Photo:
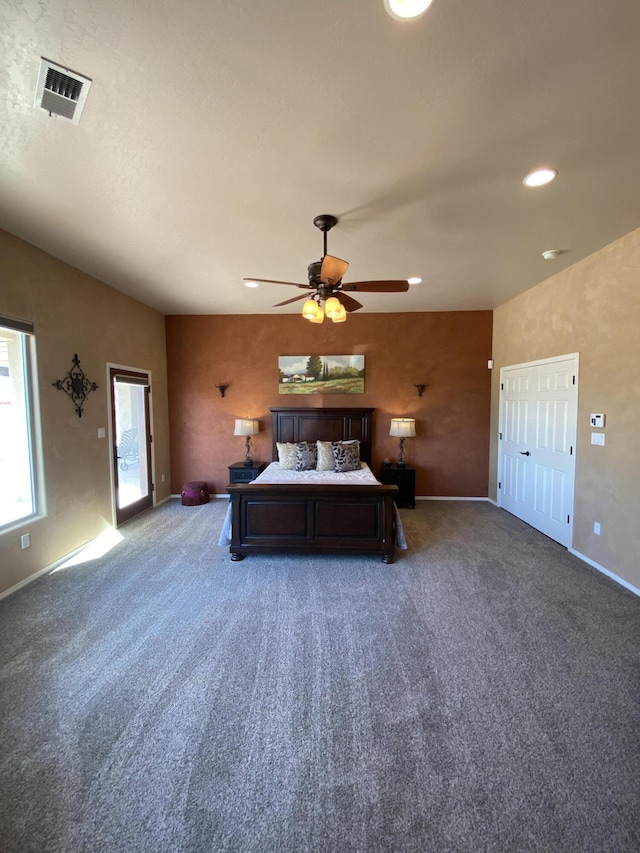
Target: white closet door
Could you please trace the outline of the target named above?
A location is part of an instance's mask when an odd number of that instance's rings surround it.
[[[574,354],[555,359],[503,368],[501,372],[501,431],[499,469],[499,502],[502,507],[565,546],[569,546],[572,538],[578,379],[578,355]]]

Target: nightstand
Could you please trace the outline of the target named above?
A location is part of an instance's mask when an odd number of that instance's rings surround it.
[[[382,467],[380,471],[380,482],[383,484],[390,484],[397,485],[399,489],[399,493],[395,502],[398,507],[410,508],[414,509],[416,504],[415,495],[415,479],[416,469],[411,467],[398,468],[395,464],[388,467]]]
[[[249,482],[255,479],[266,467],[266,463],[255,463],[249,466],[245,465],[244,462],[237,462],[227,467],[229,471],[229,482],[233,484]]]

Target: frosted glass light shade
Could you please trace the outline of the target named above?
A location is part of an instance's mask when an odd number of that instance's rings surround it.
[[[340,311],[336,314],[331,317],[332,321],[336,323],[346,322],[347,315],[346,310],[342,304],[340,304]]]
[[[342,306],[338,299],[334,296],[327,298],[324,308],[325,315],[332,320],[340,314],[340,310]]]
[[[315,318],[318,311],[319,306],[314,299],[309,298],[304,303],[302,311],[302,315],[305,319],[312,320]]]
[[[321,305],[316,304],[316,312],[314,316],[310,318],[310,322],[315,323],[322,323],[324,320],[324,315],[325,317],[324,311]]]

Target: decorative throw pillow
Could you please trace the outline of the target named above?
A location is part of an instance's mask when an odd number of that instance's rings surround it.
[[[288,470],[294,470],[296,465],[296,444],[292,443],[284,443],[276,442],[278,457],[281,468]]]
[[[317,448],[315,442],[311,442],[299,442],[296,446],[296,456],[295,471],[302,471],[315,470],[317,463]]]
[[[359,443],[356,439],[352,441],[336,442],[331,442],[335,463],[335,471],[341,473],[360,469]]]
[[[317,441],[317,470],[322,471],[331,471],[335,470],[335,460],[331,443],[326,441]]]

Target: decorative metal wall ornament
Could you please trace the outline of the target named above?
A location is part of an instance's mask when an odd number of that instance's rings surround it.
[[[72,367],[64,378],[56,381],[51,384],[59,390],[63,390],[71,399],[75,406],[78,417],[82,417],[83,407],[89,393],[98,389],[98,385],[94,382],[89,380],[80,365],[80,361],[76,353],[74,354]]]

